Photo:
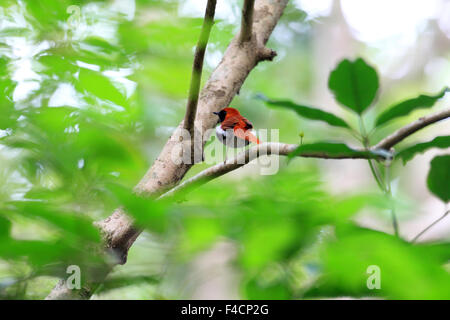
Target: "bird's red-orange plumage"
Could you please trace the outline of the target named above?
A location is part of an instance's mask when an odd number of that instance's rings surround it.
[[[260,143],[259,139],[250,131],[253,127],[252,123],[249,120],[242,116],[238,110],[230,107],[227,108],[224,108],[220,113],[216,113],[221,119],[221,129],[226,132],[228,130],[233,130],[234,135],[238,138],[247,141],[248,143],[252,142],[258,144]]]

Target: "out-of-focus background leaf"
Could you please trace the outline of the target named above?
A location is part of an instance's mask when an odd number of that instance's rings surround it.
[[[342,295],[355,297],[374,296],[375,292],[387,298],[400,299],[448,299],[450,295],[448,288],[450,284],[450,279],[447,272],[440,265],[441,261],[433,252],[428,254],[421,248],[399,240],[392,236],[370,230],[358,228],[347,228],[337,233],[336,240],[332,241],[323,248],[322,254],[324,265],[324,273],[317,285],[310,289],[306,296],[329,296]],[[381,285],[380,290],[370,290],[367,285],[367,280],[370,274],[369,266],[376,266],[380,269]],[[444,253],[450,250],[448,246],[437,248]],[[423,264],[422,262],[425,257],[429,263]],[[411,287],[417,288],[411,291]]]
[[[427,181],[428,187],[433,194],[439,198],[445,203],[448,203],[450,200],[450,186],[448,182],[450,178],[450,155],[446,155],[444,156],[438,156],[434,158],[431,162],[431,167],[429,172]]]

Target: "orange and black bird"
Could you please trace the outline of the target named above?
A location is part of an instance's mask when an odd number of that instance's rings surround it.
[[[212,112],[219,117],[220,124],[216,128],[216,136],[222,143],[226,145],[234,148],[247,146],[250,143],[254,143],[259,144],[260,142],[253,132],[253,126],[251,122],[240,114],[238,110],[230,107],[228,107],[218,112]]]

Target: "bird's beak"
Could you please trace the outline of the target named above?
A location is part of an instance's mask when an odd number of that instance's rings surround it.
[[[213,114],[218,115],[219,115],[219,112],[213,112]]]

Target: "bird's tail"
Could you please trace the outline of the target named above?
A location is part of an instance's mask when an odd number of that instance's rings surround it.
[[[260,140],[249,130],[245,131],[240,129],[238,129],[234,131],[235,136],[236,136],[241,139],[248,141],[252,143],[260,144]]]

